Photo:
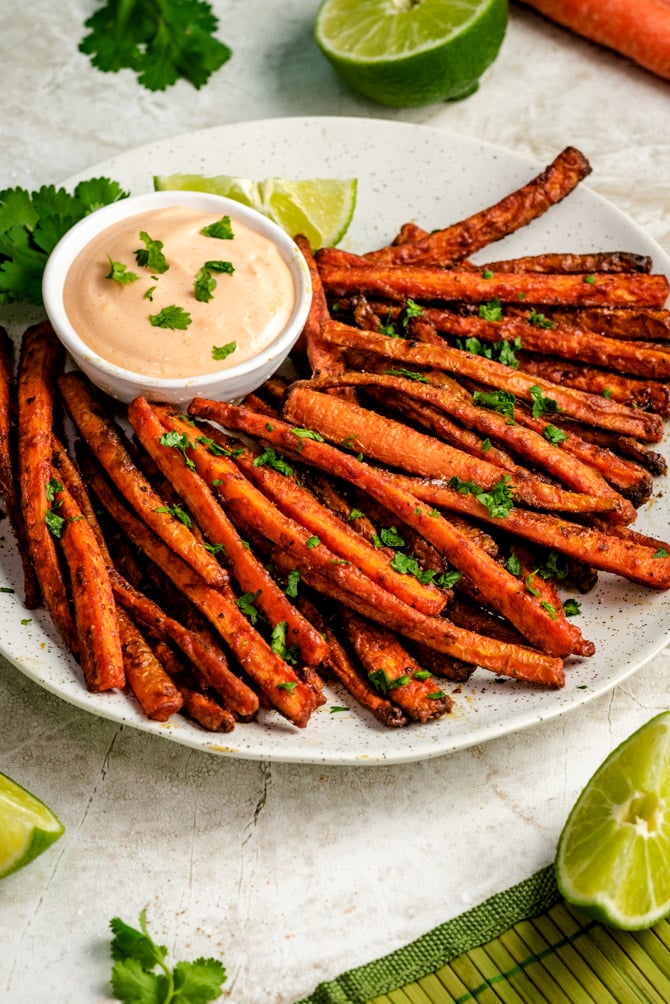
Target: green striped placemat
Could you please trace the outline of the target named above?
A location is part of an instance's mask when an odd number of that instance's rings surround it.
[[[557,889],[552,865],[422,936],[405,947],[317,987],[311,995],[295,1004],[506,1004],[590,1004],[667,1004],[670,1000],[670,922],[664,921],[647,931],[621,932],[609,929],[565,905]]]

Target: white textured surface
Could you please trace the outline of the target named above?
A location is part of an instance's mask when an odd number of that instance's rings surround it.
[[[176,957],[218,954],[228,967],[227,999],[236,1004],[289,1004],[344,968],[384,954],[550,861],[563,820],[584,781],[612,747],[656,712],[670,706],[669,659],[665,652],[623,685],[576,712],[525,732],[437,760],[380,768],[315,767],[222,760],[93,717],[58,700],[2,662],[0,669],[3,716],[0,731],[0,768],[51,802],[67,826],[66,836],[30,868],[0,884],[0,999],[11,1004],[108,1002],[108,920],[117,913],[131,923],[146,906],[151,928]],[[494,142],[545,163],[568,142],[583,148],[595,167],[588,185],[612,199],[670,252],[670,85],[516,7],[502,52],[476,94],[462,103],[393,113],[345,94],[310,39],[315,2],[288,0],[280,5],[251,0],[214,3],[234,58],[198,93],[184,83],[159,96],[140,90],[131,75],[102,76],[76,50],[83,20],[97,5],[80,0],[36,0],[4,11],[0,47],[3,81],[0,156],[0,187],[50,183],[131,147],[199,127],[283,115],[370,115],[420,122]]]

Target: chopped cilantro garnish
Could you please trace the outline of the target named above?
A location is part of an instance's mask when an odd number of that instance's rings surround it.
[[[159,327],[174,330],[186,330],[191,323],[191,315],[181,307],[176,305],[171,305],[164,307],[158,314],[149,315],[149,319],[153,327]]]
[[[238,608],[249,620],[252,625],[256,624],[258,619],[259,613],[255,605],[256,600],[260,594],[260,590],[253,593],[249,592],[245,592],[235,599],[235,604]]]
[[[563,603],[563,610],[566,616],[575,616],[581,614],[581,607],[579,601],[572,598],[568,598]]]
[[[164,245],[162,241],[156,239],[152,239],[146,231],[140,231],[139,236],[146,248],[135,250],[135,256],[138,266],[146,268],[153,273],[162,274],[166,272],[169,268],[169,264],[162,250]]]
[[[515,424],[514,416],[515,402],[515,397],[511,392],[503,390],[498,390],[494,391],[475,391],[473,394],[473,402],[478,406],[490,409],[505,416],[508,424]]]
[[[115,281],[122,285],[129,284],[138,280],[139,276],[135,272],[128,271],[127,267],[124,263],[117,261],[113,261],[108,255],[109,267],[109,271],[106,275],[105,278]]]
[[[479,305],[478,312],[480,318],[490,321],[497,322],[502,320],[503,314],[501,304],[498,297],[494,297],[491,301]]]
[[[403,368],[398,368],[385,371],[387,375],[398,376],[424,383],[429,383],[429,379],[425,374]]]
[[[375,690],[383,696],[385,696],[391,691],[401,686],[407,685],[410,681],[410,676],[405,674],[399,676],[393,679],[389,678],[385,670],[381,668],[376,670],[368,672],[368,680]]]
[[[546,440],[555,445],[559,445],[568,438],[568,433],[552,424],[548,424],[544,429],[542,434]]]
[[[531,307],[527,319],[528,323],[534,326],[547,329],[554,328],[556,327],[556,322],[548,318],[542,313],[536,311],[534,307]]]
[[[452,477],[448,482],[448,486],[455,489],[462,494],[472,494],[488,511],[492,518],[505,518],[513,507],[512,492],[508,485],[510,475],[504,475],[502,479],[494,484],[487,492],[472,481],[463,481],[457,477]]]
[[[381,528],[378,534],[373,535],[373,542],[376,547],[381,547],[385,546],[395,548],[404,546],[404,539],[400,536],[395,525],[387,528]]]
[[[169,514],[181,522],[185,526],[189,528],[192,526],[192,519],[180,505],[176,504],[171,506],[169,505],[161,506],[156,508],[156,512]]]
[[[201,229],[201,234],[207,237],[226,240],[234,239],[234,233],[232,229],[231,221],[229,215],[225,215],[220,219],[215,221]]]
[[[253,467],[269,466],[288,477],[294,477],[294,471],[290,464],[271,447],[267,446],[261,454],[254,458]]]
[[[212,346],[212,358],[217,361],[223,361],[229,356],[237,350],[237,341],[233,341],[220,346]]]
[[[533,402],[532,407],[532,416],[536,418],[546,414],[553,414],[561,410],[554,399],[545,396],[542,390],[539,386],[535,385],[528,388]]]

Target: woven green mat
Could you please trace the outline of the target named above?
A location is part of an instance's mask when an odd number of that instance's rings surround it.
[[[503,1004],[591,1004],[667,1004],[670,1000],[670,924],[667,920],[647,931],[618,933],[567,907],[558,893],[552,867],[547,867],[524,881],[434,929],[403,948],[323,984],[297,1004]]]

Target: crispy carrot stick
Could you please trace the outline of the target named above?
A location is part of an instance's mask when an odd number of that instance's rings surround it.
[[[408,617],[399,612],[390,614],[360,597],[343,589],[333,581],[311,569],[304,572],[305,582],[319,592],[376,623],[399,633],[405,637],[461,661],[471,663],[487,670],[528,682],[553,687],[563,687],[565,680],[562,661],[538,651],[480,635],[475,632],[460,628],[453,634],[453,626],[443,618],[427,617],[407,607]],[[291,555],[274,553],[276,562],[282,568],[290,567]]]
[[[438,548],[456,569],[471,575],[477,581],[482,599],[509,619],[534,644],[553,655],[565,655],[578,649],[582,652],[585,644],[578,629],[571,625],[559,625],[512,576],[485,552],[434,511],[417,504],[417,497],[399,488],[385,472],[379,471],[326,443],[299,437],[291,426],[284,422],[273,422],[270,430],[266,428],[262,416],[257,416],[245,409],[222,402],[214,402],[196,398],[190,404],[191,413],[261,438],[286,451],[299,453],[301,459],[348,481],[367,492],[404,522],[415,529]],[[352,590],[351,580],[340,576],[337,580],[344,589]],[[460,652],[446,652],[468,661],[477,661]],[[369,591],[365,594],[367,602],[375,602]],[[317,568],[312,562],[302,568]],[[391,602],[387,597],[385,601],[387,608]],[[295,443],[303,445],[299,451]]]
[[[117,613],[105,560],[89,524],[64,486],[59,481],[54,490],[54,505],[52,511],[62,522],[60,537],[61,546],[69,569],[77,635],[79,659],[88,689],[96,693],[122,687],[125,682],[124,664]]]
[[[640,310],[621,308],[610,308],[604,307],[570,311],[556,310],[552,311],[552,318],[556,320],[564,320],[581,328],[599,333],[611,338],[622,338],[626,340],[639,340],[655,342],[665,342],[670,340],[670,310]]]
[[[360,705],[368,710],[386,727],[398,727],[408,724],[408,719],[401,709],[379,694],[360,674],[346,650],[333,632],[332,625],[326,621],[318,607],[311,601],[302,596],[300,600],[301,608],[313,624],[321,631],[328,642],[329,653],[324,666],[349,692]]]
[[[592,467],[582,464],[575,455],[566,454],[541,434],[548,421],[538,430],[524,424],[512,423],[503,415],[485,408],[479,408],[471,402],[428,383],[422,383],[399,376],[348,372],[337,378],[316,379],[308,385],[318,390],[333,385],[373,386],[384,388],[401,400],[408,397],[427,402],[449,413],[465,425],[507,446],[534,466],[539,466],[572,490],[609,503],[613,518],[623,522],[632,522],[635,517],[634,507],[609,485],[602,475]],[[366,424],[366,442],[359,447],[365,452],[371,452],[367,434],[374,435]],[[425,467],[421,473],[439,477],[437,468],[429,472]],[[510,484],[515,485],[517,475],[515,469],[510,475]],[[391,465],[405,467],[404,461],[400,460]],[[411,435],[405,447],[411,450]],[[428,453],[422,450],[422,465]],[[299,384],[294,386],[296,394],[301,388]],[[293,394],[293,390],[289,396],[288,408]],[[390,434],[391,423],[383,419],[388,425]],[[389,454],[383,459],[389,462]]]
[[[476,267],[496,271],[508,272],[513,271],[530,272],[528,271],[590,274],[594,272],[651,272],[652,260],[650,256],[626,252],[596,252],[583,254],[561,253],[544,253],[490,262]]]
[[[551,382],[597,395],[604,395],[628,407],[657,413],[665,418],[670,416],[670,387],[665,382],[623,376],[611,370],[604,370],[581,362],[552,357],[546,358],[536,354],[528,354],[521,351],[517,356],[520,367],[526,373],[538,375]]]
[[[118,608],[117,611],[126,680],[144,712],[150,719],[163,722],[167,720],[183,706],[183,698],[135,624],[123,608]]]
[[[660,416],[637,412],[604,397],[600,398],[535,377],[488,359],[455,348],[410,343],[398,338],[389,338],[369,332],[364,332],[332,320],[327,327],[326,336],[348,348],[359,349],[394,361],[421,367],[432,367],[473,380],[486,386],[503,389],[532,404],[531,388],[539,387],[546,396],[552,398],[564,414],[581,422],[646,441],[659,442],[663,435],[663,424]]]
[[[300,614],[245,543],[222,509],[203,477],[192,466],[194,459],[185,460],[186,443],[193,442],[201,455],[208,448],[193,435],[194,430],[167,409],[155,409],[143,398],[138,398],[129,405],[128,417],[140,441],[158,466],[187,504],[214,544],[223,546],[224,552],[231,564],[231,571],[242,590],[256,596],[255,605],[264,612],[273,627],[283,622],[287,624],[289,646],[298,645],[302,660],[308,665],[317,665],[326,655],[327,647],[320,635]],[[178,443],[166,442],[166,431],[177,431]]]
[[[100,464],[114,481],[119,490],[147,524],[196,571],[210,586],[219,587],[226,583],[227,575],[214,556],[205,549],[155,490],[133,461],[123,443],[120,433],[105,413],[86,380],[80,373],[69,372],[59,380],[59,388],[71,417],[82,437]]]
[[[661,589],[670,589],[670,558],[663,554],[664,548],[661,541],[643,547],[626,536],[622,541],[620,532],[630,528],[613,526],[608,533],[563,519],[554,515],[513,508],[505,519],[504,529],[508,532],[586,563],[597,569],[615,574],[644,586]],[[392,474],[392,480],[426,502],[447,510],[466,513],[491,525],[498,522],[479,505],[475,497],[460,493],[442,483]]]
[[[23,335],[17,378],[17,446],[20,495],[30,556],[38,579],[43,599],[53,621],[69,649],[76,655],[78,648],[77,634],[54,540],[47,526],[47,515],[49,511],[48,486],[52,476],[51,436],[53,423],[55,379],[64,357],[64,353],[50,326],[44,323],[29,328]]]
[[[348,447],[386,464],[429,477],[473,482],[488,492],[501,482],[501,469],[487,461],[453,448],[406,425],[350,402],[337,399],[332,404],[330,398],[307,384],[295,383],[288,394],[285,407],[285,416],[297,425],[312,429],[331,442],[339,445],[346,440]],[[612,498],[566,491],[531,474],[523,468],[516,466],[504,474],[515,500],[543,509],[576,512],[606,512],[623,514],[623,504]]]
[[[296,235],[295,240],[308,266],[312,284],[312,298],[310,310],[301,336],[306,350],[308,363],[313,373],[338,373],[344,368],[341,349],[323,340],[323,329],[329,314],[328,307],[320,276],[309,241],[302,235]]]
[[[425,722],[451,712],[453,702],[410,654],[391,631],[378,627],[349,610],[342,610],[344,631],[370,681],[404,711],[412,720]]]
[[[227,709],[223,707],[210,696],[197,691],[183,684],[179,684],[179,689],[184,702],[183,709],[191,718],[208,731],[229,733],[235,728],[235,719]]]
[[[436,263],[443,264],[459,261],[483,247],[521,228],[540,216],[570,193],[591,170],[588,160],[574,147],[566,147],[541,173],[517,190],[507,195],[496,204],[446,228],[432,233],[410,243],[404,243],[367,254],[366,258],[375,263]]]
[[[612,338],[589,331],[584,331],[564,320],[552,327],[540,327],[519,316],[504,317],[501,321],[489,321],[476,316],[460,317],[453,313],[429,308],[424,316],[433,322],[438,330],[461,337],[476,337],[488,342],[513,341],[520,337],[524,352],[548,355],[584,362],[610,369],[623,374],[657,380],[667,380],[670,376],[670,358],[668,354],[641,346],[639,342]]]
[[[315,698],[311,689],[301,682],[292,669],[275,653],[241,613],[231,598],[222,591],[209,587],[180,556],[170,550],[165,543],[122,504],[100,475],[93,475],[90,479],[94,491],[106,509],[135,546],[141,547],[145,553],[210,622],[228,645],[240,664],[274,708],[299,727],[305,727],[315,706]]]
[[[16,470],[16,454],[15,431],[13,425],[13,417],[16,413],[14,374],[14,346],[5,328],[0,326],[0,491],[4,498],[4,506],[16,540],[23,573],[24,604],[29,610],[40,606],[41,597],[39,584],[30,554],[28,540],[19,496],[20,492]]]
[[[648,0],[632,5],[626,0],[524,0],[527,4],[566,28],[631,59],[646,69],[663,78],[670,79],[670,11],[666,0]]]
[[[465,269],[447,269],[422,265],[406,265],[398,266],[380,265],[368,266],[347,265],[343,267],[331,266],[321,268],[321,280],[328,296],[348,296],[359,293],[381,296],[397,302],[409,297],[417,301],[458,301],[468,303],[485,303],[497,298],[502,304],[518,304],[520,300],[529,305],[592,307],[606,306],[663,308],[669,293],[668,279],[662,274],[628,273],[556,274],[540,273],[499,273]]]

